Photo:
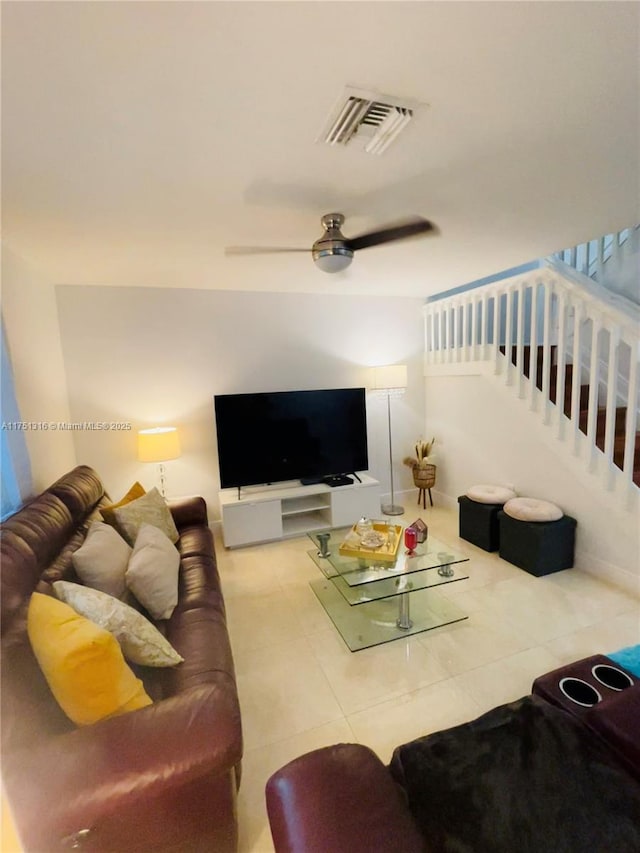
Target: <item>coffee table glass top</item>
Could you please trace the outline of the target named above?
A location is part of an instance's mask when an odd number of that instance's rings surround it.
[[[351,651],[355,651],[464,620],[468,617],[442,592],[444,585],[467,579],[465,570],[468,557],[431,535],[409,555],[401,542],[395,561],[382,560],[373,553],[370,557],[341,556],[338,549],[352,527],[342,527],[308,534],[315,547],[307,552],[324,576],[309,584]]]
[[[342,592],[345,587],[357,587],[362,585],[383,582],[379,588],[386,591],[382,595],[375,594],[376,598],[399,594],[407,589],[398,588],[396,583],[404,576],[420,572],[425,573],[426,577],[414,582],[413,589],[439,585],[468,577],[458,564],[468,562],[468,556],[454,550],[447,544],[430,535],[424,543],[418,544],[413,555],[408,555],[403,544],[399,547],[398,556],[395,562],[382,561],[373,554],[370,558],[359,558],[341,555],[338,548],[352,528],[344,527],[325,531],[331,535],[327,543],[329,556],[323,558],[319,553],[322,549],[317,531],[308,535],[317,547],[309,555],[327,578],[340,581],[336,584]],[[427,571],[432,569],[444,569],[443,573]]]
[[[385,598],[372,601],[365,607],[349,607],[333,582],[323,577],[309,584],[349,649],[353,652],[431,630],[449,624],[466,620],[467,616],[454,602],[448,599],[438,590],[420,590],[410,593],[411,606],[410,619],[407,627],[400,627],[398,598]]]

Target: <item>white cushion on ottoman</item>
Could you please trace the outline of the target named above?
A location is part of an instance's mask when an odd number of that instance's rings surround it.
[[[545,522],[556,521],[562,518],[564,514],[561,508],[549,501],[532,498],[522,497],[517,497],[506,502],[503,508],[504,512],[511,517],[521,521],[538,522]]]
[[[503,504],[516,497],[516,493],[512,490],[504,486],[481,484],[470,487],[465,495],[470,499],[477,502],[489,504]]]

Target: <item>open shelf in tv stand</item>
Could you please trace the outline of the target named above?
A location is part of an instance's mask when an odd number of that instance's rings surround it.
[[[362,516],[376,517],[380,515],[380,486],[378,481],[368,475],[359,472],[360,482],[355,481],[350,485],[331,487],[324,483],[303,486],[297,481],[261,487],[244,487],[238,499],[238,490],[234,488],[221,490],[219,496],[221,510],[224,542],[226,547],[237,547],[249,544],[289,538],[325,528],[344,526],[354,523]]]

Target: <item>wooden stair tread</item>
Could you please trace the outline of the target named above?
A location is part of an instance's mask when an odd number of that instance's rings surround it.
[[[616,407],[613,448],[613,463],[622,470],[626,441],[626,407]],[[578,426],[581,432],[587,434],[589,394],[589,384],[580,384]],[[548,348],[550,352],[549,379],[549,400],[555,404],[557,399],[558,367],[556,363],[557,347],[553,345]],[[563,411],[567,417],[571,418],[571,403],[574,378],[573,373],[573,364],[565,364],[565,374]],[[598,407],[596,418],[596,429],[595,444],[600,450],[604,450],[606,423],[606,407]],[[640,429],[635,433],[635,442],[633,460],[633,482],[640,487]],[[537,345],[535,358],[536,366],[536,387],[542,391],[544,374],[543,367],[544,355],[543,346]],[[531,353],[531,345],[524,345],[522,349],[522,373],[528,378],[530,377]],[[518,347],[514,344],[511,348],[511,363],[517,365]],[[499,349],[502,354],[506,356],[506,348],[503,344]]]

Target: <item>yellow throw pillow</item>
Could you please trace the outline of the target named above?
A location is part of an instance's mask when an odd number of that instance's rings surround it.
[[[70,606],[52,597],[36,592],[31,597],[28,612],[28,635],[35,655],[52,692],[62,709],[75,724],[83,725],[150,705],[152,701],[146,693],[143,685],[126,663],[116,637],[75,612]]]
[[[146,493],[142,485],[136,481],[130,488],[121,500],[106,507],[101,508],[100,512],[104,521],[114,527],[116,526],[114,510],[127,504],[145,495]]]

